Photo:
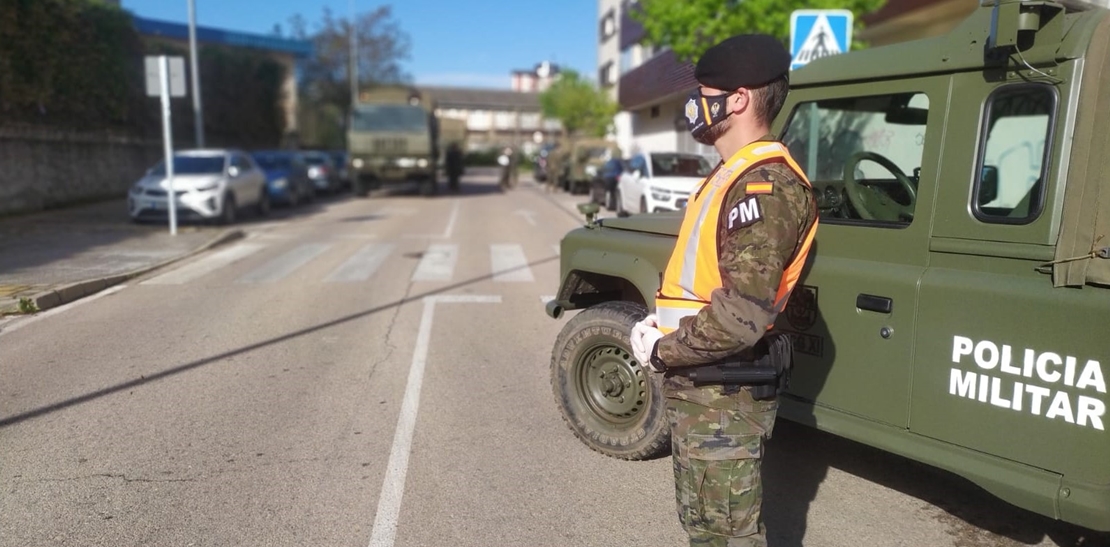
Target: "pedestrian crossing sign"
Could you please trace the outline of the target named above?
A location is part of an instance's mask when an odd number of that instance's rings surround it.
[[[793,11],[791,17],[791,52],[792,59],[790,69],[794,70],[818,58],[847,52],[850,48],[853,19],[853,13],[849,10],[842,9],[822,10],[803,9]]]

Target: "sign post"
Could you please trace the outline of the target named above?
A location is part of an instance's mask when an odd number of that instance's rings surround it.
[[[146,90],[148,96],[160,97],[163,117],[163,131],[168,203],[168,215],[171,235],[177,235],[176,209],[176,195],[173,182],[173,154],[170,97],[185,97],[184,60],[180,57],[170,57],[164,56],[147,56],[145,60]]]
[[[848,52],[851,46],[853,15],[850,10],[838,9],[821,10],[802,9],[791,12],[791,70],[799,68],[815,59]]]

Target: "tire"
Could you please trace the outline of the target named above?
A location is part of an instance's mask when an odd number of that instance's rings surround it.
[[[235,223],[237,219],[237,205],[233,195],[229,193],[225,194],[221,208],[219,220],[219,224],[224,225],[230,225]]]
[[[265,217],[270,214],[272,207],[271,199],[266,189],[262,188],[256,210],[257,214],[261,217]]]
[[[551,361],[551,382],[555,400],[565,422],[574,434],[589,448],[610,457],[627,460],[642,460],[659,456],[670,450],[670,432],[665,410],[661,376],[644,369],[631,355],[629,332],[633,324],[647,315],[647,309],[633,302],[615,301],[597,305],[581,312],[568,322],[556,340]]]

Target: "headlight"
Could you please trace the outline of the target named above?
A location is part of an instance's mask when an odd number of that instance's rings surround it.
[[[651,188],[650,192],[654,200],[665,201],[671,199],[671,192],[668,190],[655,188]]]
[[[274,180],[271,183],[274,188],[281,189],[285,188],[288,184],[287,178],[279,178]]]
[[[416,160],[413,158],[399,158],[394,161],[398,167],[405,168],[410,168],[416,166]]]
[[[428,160],[424,158],[419,158],[416,163],[418,168],[426,168],[428,165]]]
[[[364,165],[364,161],[360,158],[356,158],[351,161],[352,166],[356,169],[361,169]]]
[[[585,172],[587,176],[591,177],[595,177],[597,174],[597,167],[592,165],[587,165],[585,168]]]
[[[310,178],[317,178],[322,175],[320,168],[315,166],[308,169],[307,173]]]

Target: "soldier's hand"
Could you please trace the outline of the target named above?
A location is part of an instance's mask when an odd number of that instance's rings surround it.
[[[651,366],[650,360],[651,354],[657,341],[663,337],[663,333],[658,329],[653,326],[649,326],[640,322],[634,330],[632,341],[633,352],[634,356],[640,364],[654,371],[659,372]]]

